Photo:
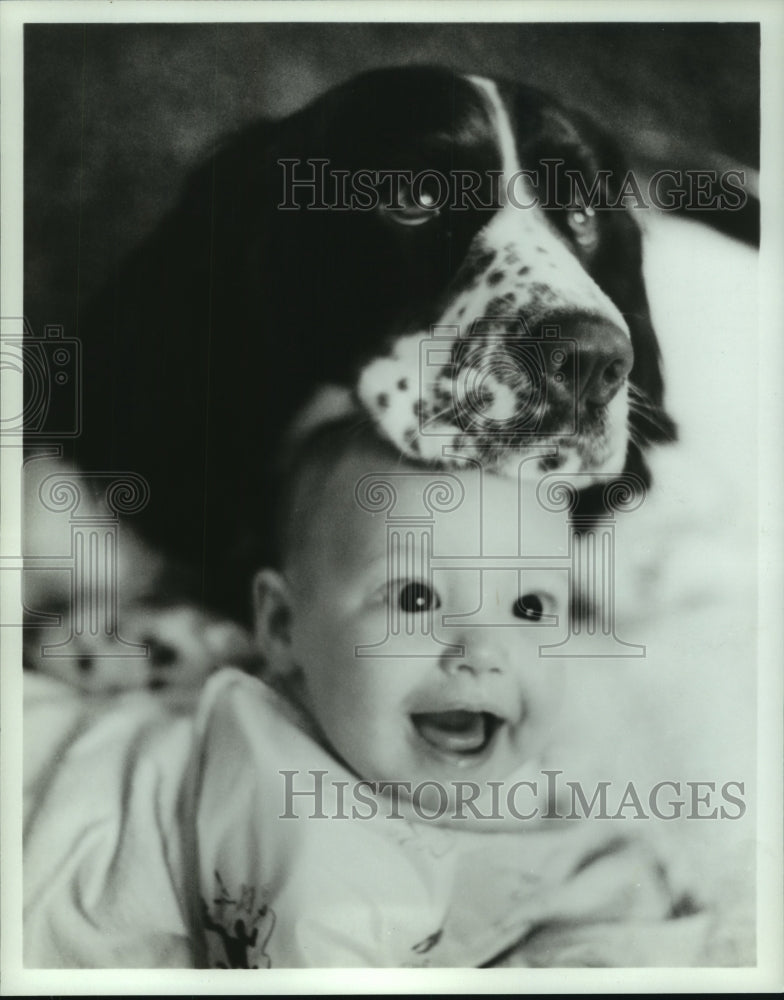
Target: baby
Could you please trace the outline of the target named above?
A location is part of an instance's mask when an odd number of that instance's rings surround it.
[[[78,702],[55,769],[28,775],[37,804],[27,823],[25,949],[27,966],[138,967],[338,967],[711,964],[705,953],[706,921],[692,898],[672,884],[658,854],[630,825],[581,820],[563,782],[565,667],[554,654],[568,627],[568,529],[563,517],[543,512],[516,481],[471,469],[438,473],[410,466],[364,431],[335,424],[302,445],[285,474],[278,566],[259,571],[254,590],[256,642],[267,666],[264,681],[227,667],[209,680],[194,716],[173,717],[146,691],[124,695],[94,710]],[[33,677],[30,712],[46,712],[52,679]],[[586,761],[591,747],[589,728],[582,735]]]

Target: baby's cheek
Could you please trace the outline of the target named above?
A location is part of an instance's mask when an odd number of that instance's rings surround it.
[[[334,636],[335,647],[350,667],[358,669],[381,664],[390,652],[390,641],[393,628],[387,606],[381,605],[364,609],[362,613],[342,622]]]
[[[364,688],[349,683],[340,689],[335,688],[325,693],[318,706],[318,721],[326,734],[333,749],[362,779],[375,780],[386,774],[384,758],[389,741],[383,717],[377,715],[377,705]]]
[[[557,658],[544,657],[539,660],[542,673],[542,681],[545,691],[545,697],[548,702],[548,706],[555,710],[560,709],[564,701],[566,686],[566,666],[564,660]]]
[[[548,657],[536,659],[529,667],[521,693],[524,712],[521,730],[521,735],[527,747],[536,747],[542,750],[563,744],[570,725],[565,709],[573,697],[579,699],[579,693],[570,692],[567,699],[564,661]]]
[[[556,656],[548,655],[548,649],[540,650],[540,647],[546,647],[552,640],[543,629],[531,629],[536,633],[527,644],[528,648],[521,658],[522,662],[521,678],[522,694],[531,711],[542,712],[553,712],[560,708],[564,697],[567,668],[564,660]]]

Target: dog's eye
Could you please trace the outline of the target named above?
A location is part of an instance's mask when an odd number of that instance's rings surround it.
[[[404,613],[417,613],[429,611],[440,607],[440,601],[437,593],[426,584],[419,582],[410,582],[404,584],[397,589],[397,604]]]
[[[574,238],[579,245],[585,249],[592,250],[598,241],[598,231],[595,211],[592,207],[581,205],[568,211],[567,216],[570,229]]]
[[[402,226],[413,227],[425,224],[436,218],[440,213],[440,192],[433,183],[428,183],[427,179],[421,180],[416,176],[411,184],[402,183],[398,191],[398,197],[389,201],[385,206],[382,201],[381,210],[385,217]]]
[[[520,596],[514,603],[512,610],[515,617],[531,622],[537,622],[542,619],[544,611],[544,603],[541,597],[536,594],[531,593]]]

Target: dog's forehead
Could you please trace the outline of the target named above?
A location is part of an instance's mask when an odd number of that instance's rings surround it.
[[[418,66],[371,71],[349,81],[337,91],[328,92],[314,107],[328,141],[339,146],[344,144],[400,157],[414,151],[434,156],[443,148],[459,156],[461,151],[490,153],[494,162],[488,165],[496,169],[501,165],[496,116],[491,102],[481,88],[469,78],[437,67]]]

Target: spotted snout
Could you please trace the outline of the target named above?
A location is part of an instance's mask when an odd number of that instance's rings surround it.
[[[387,357],[375,360],[362,371],[357,394],[383,433],[407,455],[434,461],[479,459],[496,466],[515,460],[522,449],[542,448],[546,466],[577,472],[621,472],[627,443],[627,378],[634,359],[626,320],[559,237],[542,220],[508,206],[480,233],[452,287],[440,320],[430,328],[397,338]]]

